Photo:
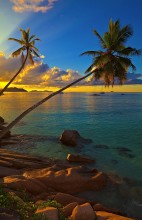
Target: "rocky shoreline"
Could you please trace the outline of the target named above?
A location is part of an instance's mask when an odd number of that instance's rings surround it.
[[[78,220],[79,219],[107,219],[122,219],[126,220],[130,218],[120,216],[119,210],[111,209],[105,207],[101,204],[96,203],[95,200],[90,201],[85,198],[78,197],[78,193],[90,190],[100,192],[102,192],[107,186],[117,186],[118,183],[114,182],[111,178],[102,172],[95,170],[97,169],[90,170],[82,166],[71,166],[67,163],[58,163],[50,160],[18,153],[16,152],[0,148],[0,180],[1,184],[6,192],[11,192],[19,197],[19,192],[23,191],[29,195],[31,199],[34,203],[42,204],[49,200],[51,201],[55,201],[63,206],[61,211],[65,218],[70,219]],[[59,219],[57,213],[58,213],[58,209],[54,207],[53,209],[47,206],[41,209],[38,207],[35,213],[39,213],[54,220]]]
[[[127,220],[134,219],[139,220],[141,219],[140,212],[141,207],[136,207],[135,214],[129,213],[129,210],[121,209],[105,204],[99,202],[98,198],[104,196],[111,196],[107,193],[111,191],[117,192],[116,196],[121,195],[122,205],[126,202],[123,196],[129,193],[125,181],[120,177],[107,174],[96,169],[90,169],[83,165],[89,163],[95,163],[95,161],[89,158],[69,154],[66,161],[54,160],[47,158],[39,157],[17,152],[3,148],[0,148],[0,182],[2,190],[0,194],[0,219],[4,220],[13,219],[13,220],[24,219],[35,220],[33,219],[68,220]],[[75,146],[76,144],[80,144],[80,141],[88,142],[91,141],[81,137],[78,132],[74,131],[71,132],[67,131],[60,138],[68,145]],[[16,136],[10,137],[10,132],[1,142],[1,146],[8,144],[12,146],[12,144],[17,144],[21,137],[16,138]],[[71,144],[67,141],[66,134],[71,138]],[[23,199],[26,197],[30,198],[28,202]],[[91,193],[91,197],[87,196]],[[7,204],[5,201],[7,197]],[[8,201],[11,201],[10,205]]]

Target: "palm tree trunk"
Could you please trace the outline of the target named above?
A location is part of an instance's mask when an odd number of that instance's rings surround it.
[[[0,92],[0,96],[3,95],[3,94],[9,86],[19,74],[24,67],[26,63],[28,56],[28,50],[24,61],[22,65],[18,71],[13,77],[6,85]]]
[[[92,74],[94,73],[92,72],[91,72],[88,74],[83,77],[82,77],[68,85],[62,88],[55,92],[54,92],[40,101],[35,104],[29,108],[21,114],[13,121],[0,133],[0,138],[1,140],[3,136],[13,127],[24,117],[29,113],[40,105],[44,103],[45,102],[58,94],[59,94],[63,91],[70,87],[86,78]]]

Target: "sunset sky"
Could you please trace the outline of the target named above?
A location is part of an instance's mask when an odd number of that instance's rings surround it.
[[[110,19],[116,20],[119,19],[122,25],[130,24],[134,30],[134,34],[128,42],[127,44],[138,49],[142,48],[142,12],[142,0],[69,0],[0,0],[0,27],[1,31],[0,38],[0,87],[2,88],[18,69],[21,64],[19,59],[10,57],[10,54],[20,46],[11,41],[7,41],[8,37],[13,37],[20,38],[19,28],[27,29],[29,26],[31,30],[31,34],[35,34],[42,40],[35,45],[39,48],[42,59],[33,66],[28,65],[16,80],[12,86],[21,87],[30,90],[35,89],[42,90],[46,89],[51,90],[55,90],[65,85],[82,76],[92,61],[91,57],[84,56],[80,56],[81,53],[88,50],[98,50],[100,47],[98,40],[93,34],[93,29],[96,29],[101,35],[106,31]],[[142,56],[133,58],[132,60],[137,69],[135,73],[128,75],[127,86],[117,86],[112,90],[117,91],[125,91],[142,92]],[[76,87],[69,90],[70,91],[101,91],[104,86],[94,86],[94,83],[88,79]]]

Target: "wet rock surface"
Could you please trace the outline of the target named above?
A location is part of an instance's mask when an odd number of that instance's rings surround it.
[[[82,137],[81,136],[78,131],[74,130],[65,130],[62,134],[60,138],[61,143],[63,143],[65,145],[73,147],[78,146],[83,146],[83,144],[88,144],[92,142],[92,140],[90,139],[86,139]]]
[[[119,155],[124,157],[131,158],[129,159],[135,158],[135,156],[130,149],[123,147],[117,147],[116,149]]]
[[[68,154],[67,157],[67,161],[72,162],[81,163],[85,163],[89,164],[90,163],[94,163],[95,161],[95,160],[88,157],[75,154]]]

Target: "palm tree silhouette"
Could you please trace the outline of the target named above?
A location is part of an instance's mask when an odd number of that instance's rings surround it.
[[[118,20],[114,23],[111,19],[110,21],[108,31],[104,33],[104,34],[101,38],[101,35],[95,30],[94,29],[94,34],[96,35],[100,42],[102,49],[103,50],[95,51],[87,51],[81,54],[82,55],[91,55],[93,58],[93,62],[86,71],[86,73],[90,72],[91,70],[94,74],[93,77],[98,80],[102,79],[107,87],[111,85],[113,86],[116,81],[120,84],[123,84],[127,78],[127,72],[130,67],[134,70],[136,69],[136,68],[131,61],[130,57],[136,55],[140,55],[142,51],[131,47],[126,47],[125,44],[126,42],[133,33],[132,28],[128,25],[127,25],[122,28],[120,26],[120,21]],[[98,71],[96,72],[95,68],[96,69],[97,67]]]
[[[87,51],[80,55],[88,54],[86,55],[92,55],[93,57],[93,62],[92,64],[86,71],[87,74],[77,80],[53,93],[48,96],[35,104],[29,108],[20,115],[13,121],[2,131],[0,135],[0,139],[14,126],[24,117],[33,110],[45,102],[63,91],[79,82],[88,77],[92,75],[95,79],[103,79],[106,86],[114,85],[116,77],[120,83],[121,85],[126,79],[127,71],[130,66],[133,70],[135,67],[132,63],[130,57],[134,55],[140,55],[142,50],[138,50],[134,48],[124,46],[126,42],[133,33],[131,28],[128,24],[122,28],[120,27],[120,23],[118,19],[115,23],[114,21],[110,20],[108,31],[104,33],[105,34],[101,37],[99,33],[95,30],[94,29],[94,33],[98,38],[100,40],[101,46],[103,50],[95,51]]]
[[[34,64],[33,56],[38,57],[40,57],[38,53],[39,52],[37,48],[35,46],[35,41],[40,40],[38,37],[37,39],[35,35],[31,35],[30,37],[30,29],[24,30],[20,28],[21,34],[22,34],[22,38],[20,39],[13,38],[9,38],[9,40],[12,40],[20,44],[22,46],[11,54],[13,55],[11,56],[16,57],[20,55],[21,55],[21,58],[22,64],[19,70],[18,71],[6,85],[0,92],[0,96],[4,93],[9,86],[20,73],[23,69],[28,59],[31,64]],[[24,52],[26,52],[25,54],[24,56]]]

